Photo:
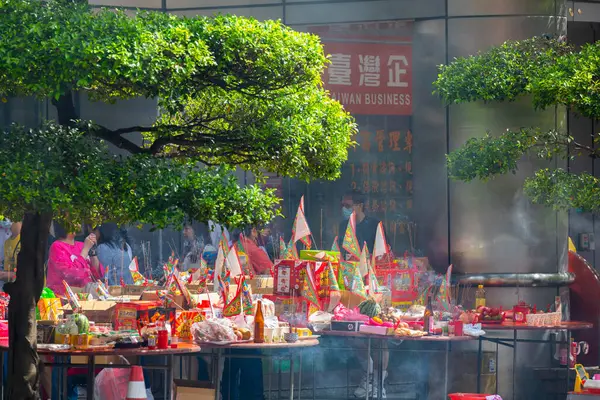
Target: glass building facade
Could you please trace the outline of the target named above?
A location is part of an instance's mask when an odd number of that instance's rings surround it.
[[[465,184],[448,181],[445,166],[445,154],[463,144],[468,138],[524,126],[563,130],[576,126],[577,135],[586,136],[596,122],[570,119],[565,109],[557,108],[535,113],[527,101],[505,104],[473,104],[445,107],[432,92],[438,66],[457,57],[470,55],[511,39],[522,39],[541,34],[565,35],[572,32],[582,42],[596,40],[596,24],[600,19],[600,3],[556,0],[135,0],[90,0],[94,6],[149,9],[187,16],[227,13],[265,19],[279,19],[296,29],[319,34],[332,61],[323,78],[325,87],[355,116],[358,123],[357,147],[351,149],[339,181],[306,183],[270,175],[267,185],[277,189],[283,199],[283,212],[289,218],[273,222],[273,232],[290,236],[293,215],[303,195],[307,216],[318,248],[329,249],[339,232],[343,196],[351,190],[365,194],[367,214],[384,222],[389,244],[398,256],[408,251],[428,258],[433,268],[442,272],[452,263],[459,274],[552,272],[565,271],[569,220],[567,215],[531,205],[519,191],[524,179],[539,161],[523,160],[518,174],[498,178],[494,182]],[[110,128],[117,128],[123,123],[148,125],[157,117],[156,102],[142,99],[125,102],[118,107],[90,102],[82,92],[75,101],[82,118],[96,121]],[[34,125],[42,119],[54,117],[49,103],[25,99],[9,99],[8,103],[0,105],[0,123],[16,122]],[[135,232],[137,252],[150,243],[150,261],[154,264],[183,245],[180,232]],[[515,295],[515,289],[490,290],[488,299],[495,304],[513,305],[517,297],[541,304],[551,303],[557,289],[526,289]],[[583,223],[570,227],[572,234],[595,230],[595,221]],[[526,350],[518,353],[519,360],[534,363],[543,356]],[[585,170],[594,170],[595,166],[586,164],[572,167]],[[241,181],[252,181],[251,175],[240,173]],[[527,379],[527,375],[516,374],[516,380]]]

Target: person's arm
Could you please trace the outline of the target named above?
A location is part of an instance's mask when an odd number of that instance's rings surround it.
[[[50,249],[48,263],[48,276],[53,278],[47,280],[61,287],[61,283],[64,279],[70,286],[83,286],[88,281],[89,271],[90,271],[88,261],[79,254],[73,254],[70,248],[59,241],[53,244]]]
[[[96,235],[92,233],[85,238],[83,247],[80,253],[80,256],[89,261],[90,270],[92,275],[95,279],[102,279],[104,274],[104,270],[95,252],[90,255],[90,251],[97,242]]]

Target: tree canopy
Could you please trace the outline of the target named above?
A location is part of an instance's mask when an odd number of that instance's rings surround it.
[[[278,22],[231,16],[184,18],[158,12],[140,12],[132,17],[118,10],[93,10],[82,2],[26,0],[0,0],[0,97],[29,96],[51,100],[58,110],[58,123],[31,130],[13,126],[0,139],[0,170],[6,171],[0,180],[3,190],[0,196],[0,214],[17,217],[27,211],[50,211],[57,215],[63,213],[96,221],[106,219],[149,222],[162,226],[180,221],[185,214],[199,220],[210,219],[231,225],[267,222],[272,217],[277,200],[273,191],[261,191],[258,186],[239,187],[229,172],[236,166],[260,174],[263,170],[301,179],[337,179],[356,128],[353,118],[322,87],[321,76],[327,60],[318,36],[294,31]],[[94,100],[108,102],[141,97],[157,99],[160,115],[153,125],[109,129],[93,121],[81,121],[73,103],[73,92],[84,91]],[[127,158],[119,159],[109,156],[103,140],[131,153]],[[127,134],[140,131],[144,142],[133,142]]]
[[[182,18],[159,12],[141,12],[132,17],[119,10],[92,10],[85,0],[0,0],[0,99],[24,95],[53,101],[59,119],[29,130],[15,125],[0,134],[0,214],[23,222],[16,282],[4,285],[12,300],[9,306],[9,399],[38,399],[35,306],[43,289],[46,243],[52,218],[60,220],[69,228],[79,221],[147,222],[159,227],[181,224],[187,216],[200,221],[210,220],[233,227],[267,222],[278,212],[275,192],[256,185],[241,187],[230,171],[239,167],[260,175],[263,170],[306,180],[338,178],[356,130],[354,119],[324,90],[320,79],[327,60],[318,36],[293,31],[279,22],[229,16]],[[149,126],[128,125],[112,130],[96,121],[83,121],[74,104],[74,93],[85,92],[92,100],[108,102],[144,97],[156,100],[161,115]],[[117,146],[129,154],[120,158],[110,154],[106,142]],[[130,133],[140,132],[140,140],[132,140]]]
[[[75,127],[63,127],[53,123],[48,123],[38,129],[27,129],[17,126],[0,133],[0,187],[11,189],[0,191],[0,214],[14,220],[22,220],[26,212],[50,213],[65,226],[82,220],[96,225],[108,220],[124,223],[145,222],[161,228],[180,224],[186,217],[201,221],[214,220],[232,227],[269,222],[278,201],[271,190],[262,190],[257,186],[240,187],[229,167],[209,168],[198,168],[194,163],[187,160],[156,159],[148,154],[125,158],[110,155],[105,144]]]
[[[486,52],[469,57],[456,59],[448,65],[441,66],[438,78],[434,83],[435,90],[448,105],[477,101],[513,101],[525,96],[529,97],[536,109],[563,106],[582,116],[595,119],[600,118],[600,43],[584,45],[581,49],[572,48],[564,39],[542,36],[520,41],[509,41]],[[462,147],[450,153],[447,157],[450,178],[469,182],[474,179],[488,180],[497,175],[517,171],[518,161],[528,153],[543,159],[584,156],[595,158],[600,157],[600,149],[577,142],[569,132],[552,130],[547,132],[537,127],[523,127],[518,130],[509,130],[500,134],[486,134],[481,137],[468,140]],[[561,209],[575,208],[585,211],[600,212],[600,180],[588,173],[572,173],[563,169],[544,168],[535,172],[533,176],[526,179],[524,186],[525,193],[535,202]],[[596,134],[593,139],[595,144],[600,141],[600,135]]]

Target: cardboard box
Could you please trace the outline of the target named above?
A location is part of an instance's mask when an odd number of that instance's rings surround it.
[[[108,290],[110,295],[115,297],[120,296],[123,294],[123,291],[121,286],[109,286]]]
[[[359,332],[369,334],[387,336],[393,336],[394,334],[394,329],[389,327],[381,326],[361,325],[359,328]]]
[[[93,301],[80,301],[81,309],[83,314],[87,316],[89,320],[98,323],[111,323],[115,314],[116,310],[115,310],[117,303],[113,301],[100,301],[97,300]],[[67,314],[71,314],[72,312],[71,306],[68,304],[63,307],[63,311]]]
[[[148,324],[152,322],[156,323],[159,321],[169,322],[170,326],[173,327],[175,326],[176,314],[176,309],[174,308],[151,307],[147,310],[139,310],[137,315],[138,327],[140,329]]]
[[[290,296],[292,295],[293,291],[298,291],[302,288],[300,273],[301,269],[305,268],[307,262],[305,260],[304,262],[296,260],[276,260],[273,270],[274,270],[274,287],[273,294],[277,295]]]
[[[254,278],[247,280],[252,290],[252,293],[257,294],[273,294],[274,286],[274,282],[273,277],[269,276],[255,276]]]
[[[124,295],[134,295],[141,296],[143,292],[148,291],[154,291],[159,290],[162,288],[156,286],[128,285],[124,286],[120,292]]]
[[[333,263],[338,263],[341,259],[341,253],[339,252],[328,251],[318,250],[300,250],[300,259],[304,260],[315,261],[330,261]]]
[[[159,302],[160,300],[156,290],[151,290],[153,291],[144,291],[141,296],[140,300],[143,301],[150,301]],[[183,295],[172,295],[168,298],[172,299],[179,308],[183,308],[185,301]]]
[[[198,294],[192,294],[192,298],[195,303],[197,304],[201,304],[202,302],[210,300],[215,307],[218,304],[220,297],[218,293],[202,293]]]
[[[299,320],[307,320],[310,312],[309,302],[304,297],[296,297],[272,295],[263,295],[263,299],[264,298],[273,302],[274,303],[275,313],[274,311],[275,316],[282,316],[291,314],[294,309],[296,315]],[[294,299],[296,303],[294,307],[293,303]]]
[[[415,302],[419,296],[418,287],[418,270],[414,268],[412,269],[377,269],[375,272],[380,285],[387,287],[391,292],[391,301],[393,306],[409,305]]]
[[[344,305],[345,307],[349,309],[354,309],[365,299],[360,296],[352,292],[344,290],[343,289],[340,293],[341,297],[340,300],[340,304]]]
[[[137,302],[118,303],[115,308],[114,328],[117,330],[131,330],[140,329],[138,322],[138,311],[147,311],[151,308],[156,308],[160,306],[160,302],[150,301],[135,301]]]
[[[215,396],[215,389],[212,387],[210,382],[187,381],[181,380],[174,380],[175,391],[174,389],[175,400],[214,400]]]

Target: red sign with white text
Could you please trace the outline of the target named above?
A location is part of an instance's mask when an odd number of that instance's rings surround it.
[[[358,115],[412,115],[412,49],[410,45],[402,44],[342,42],[324,42],[325,53],[330,55],[330,63],[324,73],[323,80],[325,88],[330,91],[332,97],[342,103],[348,112]]]

